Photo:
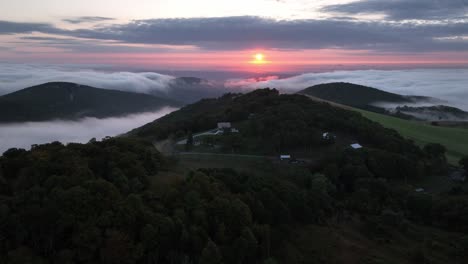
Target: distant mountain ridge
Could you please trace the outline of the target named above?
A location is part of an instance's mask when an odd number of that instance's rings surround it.
[[[374,103],[378,102],[401,103],[409,103],[426,98],[427,97],[420,97],[406,96],[392,93],[366,86],[342,82],[336,83],[329,83],[316,85],[305,89],[299,92],[300,93],[314,96],[323,99],[346,105],[362,108],[360,107],[370,106]]]
[[[67,120],[85,117],[92,117],[101,118],[124,115],[141,112],[154,111],[166,106],[179,106],[180,104],[170,99],[165,99],[145,94],[103,89],[67,82],[51,82],[23,89],[6,95],[0,96],[0,122],[11,122],[42,121],[54,119],[63,119]]]

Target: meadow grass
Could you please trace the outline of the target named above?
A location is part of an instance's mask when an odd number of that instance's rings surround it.
[[[399,132],[403,136],[412,140],[418,145],[423,146],[428,143],[438,143],[444,145],[447,149],[447,158],[450,163],[456,165],[462,156],[468,156],[468,129],[443,127],[434,126],[421,122],[407,120],[371,112],[357,109],[354,109],[367,118],[371,120],[379,123],[385,127],[393,129]]]

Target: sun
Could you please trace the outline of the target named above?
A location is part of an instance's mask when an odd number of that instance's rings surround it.
[[[247,62],[250,64],[254,64],[256,68],[261,67],[263,68],[265,66],[272,63],[269,59],[268,55],[267,55],[259,50],[255,51],[254,51],[248,56],[252,59]]]
[[[258,62],[263,62],[264,60],[264,55],[262,53],[259,53],[255,54],[255,60]]]

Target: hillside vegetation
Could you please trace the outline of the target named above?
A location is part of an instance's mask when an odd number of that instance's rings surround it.
[[[55,119],[75,119],[85,117],[94,117],[101,118],[115,116],[121,116],[127,114],[157,110],[165,106],[174,106],[178,104],[172,100],[155,97],[150,95],[112,90],[102,89],[71,83],[59,82],[52,82],[24,89],[0,97],[0,122],[10,122],[41,121]]]
[[[251,172],[229,169],[196,169],[168,183],[161,179],[161,172],[169,166],[178,166],[160,155],[149,142],[127,138],[118,138],[84,144],[69,144],[65,146],[59,143],[36,146],[31,150],[11,149],[0,158],[0,231],[2,235],[0,246],[0,262],[9,264],[24,263],[38,264],[59,263],[194,263],[198,264],[221,263],[231,264],[246,263],[402,263],[462,263],[468,253],[466,249],[468,194],[463,188],[452,194],[435,195],[415,193],[411,187],[395,182],[401,175],[389,169],[402,165],[394,163],[396,155],[387,156],[375,150],[346,151],[316,167],[288,166],[277,164],[260,164]]]
[[[232,122],[240,129],[240,133],[225,135],[226,150],[232,152],[253,152],[274,155],[299,148],[312,150],[317,147],[323,145],[322,133],[327,132],[336,133],[347,139],[341,144],[346,144],[352,141],[357,141],[366,146],[380,148],[390,152],[399,153],[407,153],[413,155],[421,155],[420,150],[395,132],[387,129],[376,123],[370,121],[357,113],[334,107],[326,103],[314,102],[302,95],[280,95],[277,90],[261,89],[244,95],[230,94],[214,99],[205,99],[193,104],[184,107],[153,122],[131,131],[129,135],[158,141],[170,138],[185,138],[191,133],[201,132],[216,128],[218,122]]]
[[[30,150],[10,149],[0,157],[0,263],[14,264],[21,263],[41,264],[66,263],[138,264],[155,263],[232,264],[375,263],[434,263],[465,263],[468,256],[468,189],[463,183],[444,193],[415,192],[415,187],[407,184],[429,177],[445,177],[447,168],[444,148],[436,143],[420,148],[393,131],[365,118],[361,114],[314,101],[302,95],[280,95],[276,90],[262,89],[243,95],[231,94],[215,99],[207,99],[183,108],[132,132],[126,137],[108,138],[100,142],[93,140],[86,144],[62,144],[57,142],[35,146]],[[225,133],[219,136],[223,151],[231,153],[231,161],[192,159],[180,163],[176,157],[164,157],[154,148],[153,142],[141,138],[155,140],[188,135],[215,127],[218,121],[229,121],[240,128],[237,134]],[[344,145],[332,153],[315,152],[317,159],[304,164],[285,163],[264,158],[235,161],[236,154],[253,149],[267,153],[305,147],[311,151],[323,146]],[[341,137],[346,134],[365,145],[362,149],[351,149],[337,138],[335,142],[324,142],[316,138],[325,129]]]

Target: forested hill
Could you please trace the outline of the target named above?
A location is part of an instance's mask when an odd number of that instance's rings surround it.
[[[12,264],[23,263],[39,264],[68,263],[126,264],[155,263],[231,264],[372,263],[430,263],[434,264],[463,263],[468,253],[466,236],[468,232],[468,191],[465,185],[444,193],[416,192],[410,184],[432,176],[443,175],[446,165],[443,146],[430,144],[420,149],[391,130],[387,130],[356,113],[312,101],[303,95],[279,95],[276,90],[262,89],[243,95],[229,94],[217,99],[207,99],[186,107],[131,133],[132,136],[159,139],[210,129],[219,121],[230,121],[240,132],[220,135],[222,144],[233,144],[229,151],[244,151],[245,145],[270,151],[307,145],[310,150],[321,148],[315,134],[327,130],[359,139],[365,148],[357,150],[348,148],[337,151],[326,159],[311,164],[293,164],[276,161],[262,161],[249,170],[236,161],[233,168],[211,168],[196,161],[197,168],[184,172],[181,158],[166,158],[158,152],[150,141],[132,137],[107,138],[100,142],[93,140],[86,144],[62,144],[57,142],[35,146],[31,150],[11,149],[0,156],[0,263]],[[468,171],[468,158],[463,163]]]
[[[59,82],[51,82],[17,91],[0,97],[0,122],[10,122],[39,121],[55,119],[75,119],[83,117],[95,117],[100,118],[125,115],[127,114],[157,110],[165,106],[174,106],[178,104],[172,100],[159,98],[154,96],[143,94],[103,89],[73,83]]]
[[[414,145],[400,136],[394,131],[383,128],[382,126],[363,117],[358,113],[334,107],[326,103],[316,102],[302,95],[295,95],[279,94],[277,90],[261,89],[243,95],[239,94],[227,94],[221,97],[213,99],[205,99],[185,107],[144,126],[133,130],[128,134],[157,141],[170,137],[179,138],[186,136],[190,133],[197,133],[216,128],[218,122],[233,122],[240,128],[240,132],[237,136],[239,151],[247,150],[269,154],[274,154],[304,146],[313,147],[321,144],[323,132],[339,133],[350,139],[372,147],[384,149],[397,153],[411,153],[418,155],[420,150]]]
[[[337,83],[331,83],[315,85],[299,92],[299,93],[314,96],[326,100],[346,105],[360,108],[367,107],[376,102],[401,103],[408,103],[413,102],[415,98],[422,98],[420,97],[412,97],[391,93],[374,88],[350,83],[339,82]]]

